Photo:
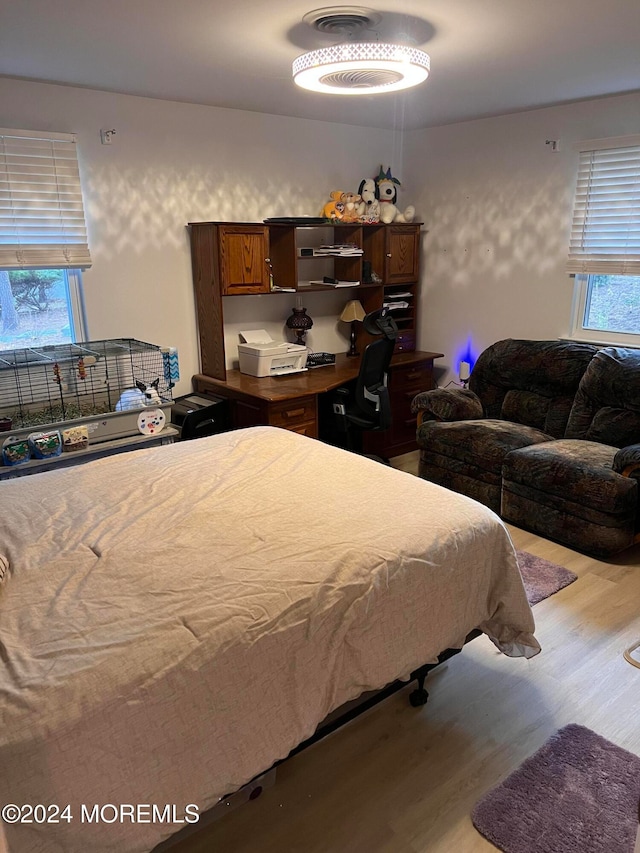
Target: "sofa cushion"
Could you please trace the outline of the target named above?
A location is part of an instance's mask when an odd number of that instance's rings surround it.
[[[525,424],[543,430],[551,401],[550,399],[529,391],[511,389],[505,395],[501,411],[501,417],[506,420],[521,424]]]
[[[432,454],[462,463],[456,467],[461,474],[466,466],[471,470],[481,469],[500,477],[503,460],[506,455],[515,449],[534,444],[551,441],[551,437],[541,431],[525,425],[511,423],[498,419],[482,419],[448,423],[429,421],[422,424],[417,430],[417,442],[419,447],[425,449],[425,458]]]
[[[491,345],[479,356],[470,378],[469,387],[480,398],[487,418],[501,418],[534,427],[553,437],[563,437],[572,402],[583,374],[597,350],[595,345],[563,341],[539,341],[507,339]]]
[[[543,395],[527,391],[520,391],[512,389],[507,392],[504,399],[501,412],[501,418],[517,423],[525,424],[541,430],[553,437],[562,437],[568,420],[574,399],[573,396],[550,398]]]
[[[640,442],[640,414],[629,410],[606,406],[598,410],[586,432],[585,439],[591,441],[613,445],[620,448]]]
[[[583,439],[602,442],[618,448],[640,442],[640,351],[615,347],[606,347],[595,354],[580,383],[568,422],[565,437],[571,439]]]
[[[562,499],[589,509],[613,515],[627,515],[635,512],[637,497],[637,483],[635,479],[624,477],[613,471],[612,467],[617,447],[581,440],[563,439],[514,450],[505,458],[502,471],[503,483],[509,482],[535,490],[541,503],[545,503],[548,494],[550,502],[558,504],[557,499]]]

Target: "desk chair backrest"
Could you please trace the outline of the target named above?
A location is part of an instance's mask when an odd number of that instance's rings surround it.
[[[362,356],[355,387],[343,387],[336,389],[333,399],[333,411],[340,439],[339,444],[349,450],[362,451],[362,431],[390,429],[392,419],[390,400],[387,385],[387,374],[394,349],[398,328],[388,309],[384,308],[364,316],[363,325],[368,334],[382,337],[369,343],[366,347]]]
[[[391,407],[387,384],[387,375],[398,332],[397,324],[388,308],[383,308],[366,315],[363,321],[364,329],[371,335],[382,336],[379,340],[375,340],[367,345],[363,354],[356,384],[354,403],[362,416],[371,423],[359,425],[365,428],[380,430],[388,429],[391,425]],[[352,411],[352,419],[356,422],[357,414]]]
[[[394,340],[384,337],[368,344],[364,351],[356,384],[354,399],[354,403],[362,417],[370,422],[368,428],[384,430],[391,426],[391,408],[389,394],[387,386],[387,374],[394,349]]]

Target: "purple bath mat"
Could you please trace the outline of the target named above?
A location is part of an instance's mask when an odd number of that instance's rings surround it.
[[[523,580],[528,600],[531,606],[547,598],[573,582],[577,579],[577,575],[565,568],[524,551],[518,550],[517,555],[518,563]]]
[[[633,853],[638,825],[638,806],[640,799],[640,758],[606,740],[587,728],[571,723],[555,734],[502,783],[487,794],[477,803],[472,813],[473,824],[482,835],[505,853]]]

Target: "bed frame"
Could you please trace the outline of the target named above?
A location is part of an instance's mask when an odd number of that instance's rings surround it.
[[[448,648],[438,656],[437,662],[422,665],[411,673],[408,681],[396,680],[380,690],[367,692],[360,697],[338,708],[320,723],[313,735],[302,742],[291,751],[288,756],[274,763],[271,768],[258,774],[238,790],[223,797],[217,804],[201,815],[201,818],[197,825],[185,827],[165,841],[154,847],[152,853],[168,853],[177,842],[198,832],[218,819],[251,800],[255,800],[269,787],[275,783],[277,767],[327,736],[413,682],[417,680],[417,686],[409,695],[409,702],[414,707],[421,707],[427,703],[429,694],[424,686],[427,675],[434,669],[463,650]],[[475,629],[465,636],[464,645],[482,634],[481,630]]]
[[[275,767],[317,742],[400,690],[407,687],[413,680],[417,681],[417,686],[409,695],[409,702],[414,707],[421,707],[427,703],[429,694],[424,686],[427,675],[435,668],[463,650],[461,649],[447,649],[438,656],[437,662],[425,664],[412,672],[408,681],[396,680],[380,690],[363,694],[360,698],[338,709],[327,717],[318,727],[312,736],[301,743],[291,751],[287,757],[276,763]],[[473,629],[465,638],[465,645],[483,633],[477,629]]]
[[[262,792],[262,787],[255,785],[255,781],[291,758],[324,738],[405,687],[417,680],[417,686],[409,695],[409,702],[414,707],[421,707],[427,703],[429,694],[424,686],[427,675],[434,669],[463,650],[448,648],[438,656],[437,662],[424,664],[411,673],[408,681],[396,680],[380,690],[367,692],[357,699],[335,710],[320,723],[313,735],[303,741],[290,752],[287,757],[276,762],[269,770],[259,774],[240,790],[223,798],[221,802],[228,800],[251,785],[251,799],[257,798]],[[475,629],[465,636],[464,645],[483,634],[481,630]]]

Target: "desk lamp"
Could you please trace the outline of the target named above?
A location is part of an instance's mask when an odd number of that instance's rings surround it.
[[[304,338],[307,331],[312,328],[313,324],[312,318],[306,314],[306,309],[302,305],[302,300],[300,296],[296,296],[296,306],[292,310],[292,314],[286,319],[286,326],[296,333],[296,343],[305,346]]]
[[[350,338],[350,348],[347,354],[348,357],[354,357],[359,355],[356,349],[356,322],[362,322],[366,315],[363,307],[358,300],[351,300],[345,306],[339,318],[340,321],[351,323]]]

